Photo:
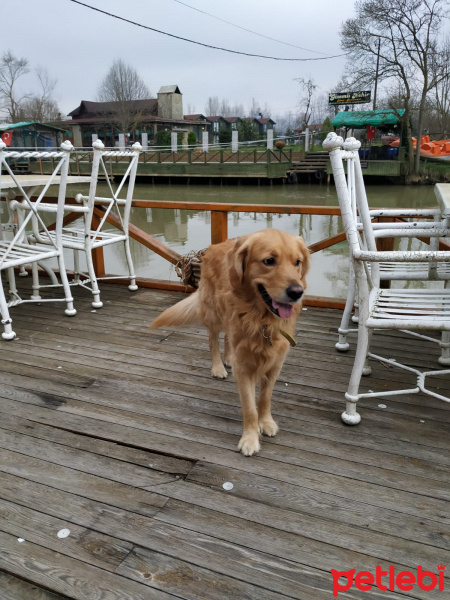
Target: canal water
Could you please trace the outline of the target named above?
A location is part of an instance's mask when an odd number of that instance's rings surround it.
[[[154,184],[136,183],[134,198],[141,199],[229,203],[337,206],[338,202],[334,185],[319,184],[273,185],[206,185]],[[181,254],[186,254],[193,250],[200,250],[210,245],[210,213],[206,211],[197,211],[133,208],[131,216],[131,222]],[[271,227],[302,236],[309,245],[342,232],[341,218],[336,216],[302,215],[285,215],[253,213],[250,209],[248,213],[230,213],[228,219],[229,238]],[[348,273],[348,244],[344,242],[312,255],[311,268],[307,279],[309,295],[344,298],[346,294]],[[370,207],[401,208],[406,207],[413,208],[434,206],[436,202],[432,186],[421,187],[386,185],[366,186]],[[132,240],[132,249],[136,271],[139,276],[161,279],[179,280],[172,266],[166,261]],[[115,245],[110,251],[105,251],[106,270],[110,273],[125,272],[125,266],[119,245]]]
[[[220,202],[227,203],[338,206],[334,185],[314,184],[235,185],[179,184],[158,183],[154,185],[137,181],[133,198],[170,201]],[[195,250],[200,250],[210,245],[210,212],[198,210],[155,209],[133,208],[130,222],[183,255]],[[333,216],[299,215],[283,215],[254,213],[250,210],[246,213],[230,213],[228,225],[229,237],[234,237],[269,227],[283,230],[303,237],[308,245],[342,232],[341,217]],[[307,278],[308,295],[345,298],[348,278],[348,245],[344,242],[312,255],[310,272]],[[401,208],[431,207],[436,204],[433,186],[367,185],[367,193],[370,207]],[[142,277],[179,281],[172,265],[132,239],[131,246],[136,274]],[[127,272],[122,245],[117,244],[104,248],[106,273],[123,274]],[[73,262],[70,252],[66,258],[68,268],[72,268]],[[108,193],[106,184],[101,184],[98,194]],[[70,190],[74,195],[79,192],[87,193],[87,186],[76,190]],[[409,241],[410,247],[419,248],[421,242]]]

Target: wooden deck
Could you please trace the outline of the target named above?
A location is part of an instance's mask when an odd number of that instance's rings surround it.
[[[440,563],[449,565],[449,517],[448,437],[449,405],[434,399],[409,396],[361,402],[362,423],[354,428],[345,427],[339,419],[353,354],[341,355],[334,350],[339,311],[309,308],[300,315],[297,347],[291,351],[274,392],[274,415],[282,430],[274,440],[264,439],[260,455],[247,459],[235,451],[241,430],[239,402],[233,380],[212,380],[205,331],[193,328],[176,331],[149,331],[147,325],[155,315],[180,297],[175,293],[140,290],[132,295],[126,288],[103,286],[104,309],[92,311],[87,292],[74,290],[78,315],[71,319],[64,316],[62,304],[24,305],[11,311],[18,340],[0,343],[0,600],[147,600],[151,599],[222,600],[329,600],[333,598],[331,569],[375,572],[376,565],[415,572],[419,565],[436,573]],[[390,358],[406,354],[410,363],[436,367],[437,348],[397,334],[387,338]],[[352,589],[338,596],[345,599],[443,600],[446,592],[420,590],[416,584],[411,592]],[[363,382],[372,390],[401,385],[406,376],[376,362],[373,376]],[[450,381],[436,380],[440,389],[450,389]],[[62,539],[56,534],[66,527],[71,533]],[[222,488],[225,481],[234,484],[231,492]],[[382,352],[375,335],[373,347]]]

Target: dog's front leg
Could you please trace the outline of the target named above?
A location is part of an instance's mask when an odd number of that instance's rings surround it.
[[[238,449],[246,456],[252,455],[260,450],[258,416],[255,393],[256,389],[256,381],[254,377],[250,377],[235,368],[234,373],[240,395],[243,415],[243,434],[238,445]]]
[[[271,368],[262,379],[261,382],[260,394],[258,402],[258,416],[259,428],[262,434],[272,437],[276,435],[278,431],[278,427],[271,414],[271,400],[274,386],[283,365],[278,365]]]
[[[230,343],[228,334],[225,334],[224,343],[224,360],[223,360],[225,367],[231,367],[232,365],[232,352],[231,345]]]
[[[216,378],[223,379],[227,377],[228,373],[225,368],[223,364],[220,352],[219,335],[219,331],[209,329],[209,343],[211,355],[212,363],[212,367],[211,372],[212,376]]]

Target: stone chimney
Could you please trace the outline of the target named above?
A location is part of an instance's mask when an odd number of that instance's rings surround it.
[[[172,85],[170,86],[162,86],[158,92],[157,96],[158,104],[158,117],[175,120],[183,120],[183,112],[182,95],[177,85]]]

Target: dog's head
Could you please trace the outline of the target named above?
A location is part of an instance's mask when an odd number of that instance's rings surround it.
[[[277,317],[285,319],[290,317],[294,314],[295,306],[300,300],[306,287],[305,276],[309,267],[309,251],[302,238],[275,229],[268,229],[262,231],[237,238],[232,254],[230,269],[230,281],[235,292],[252,298],[262,309],[267,309]]]

